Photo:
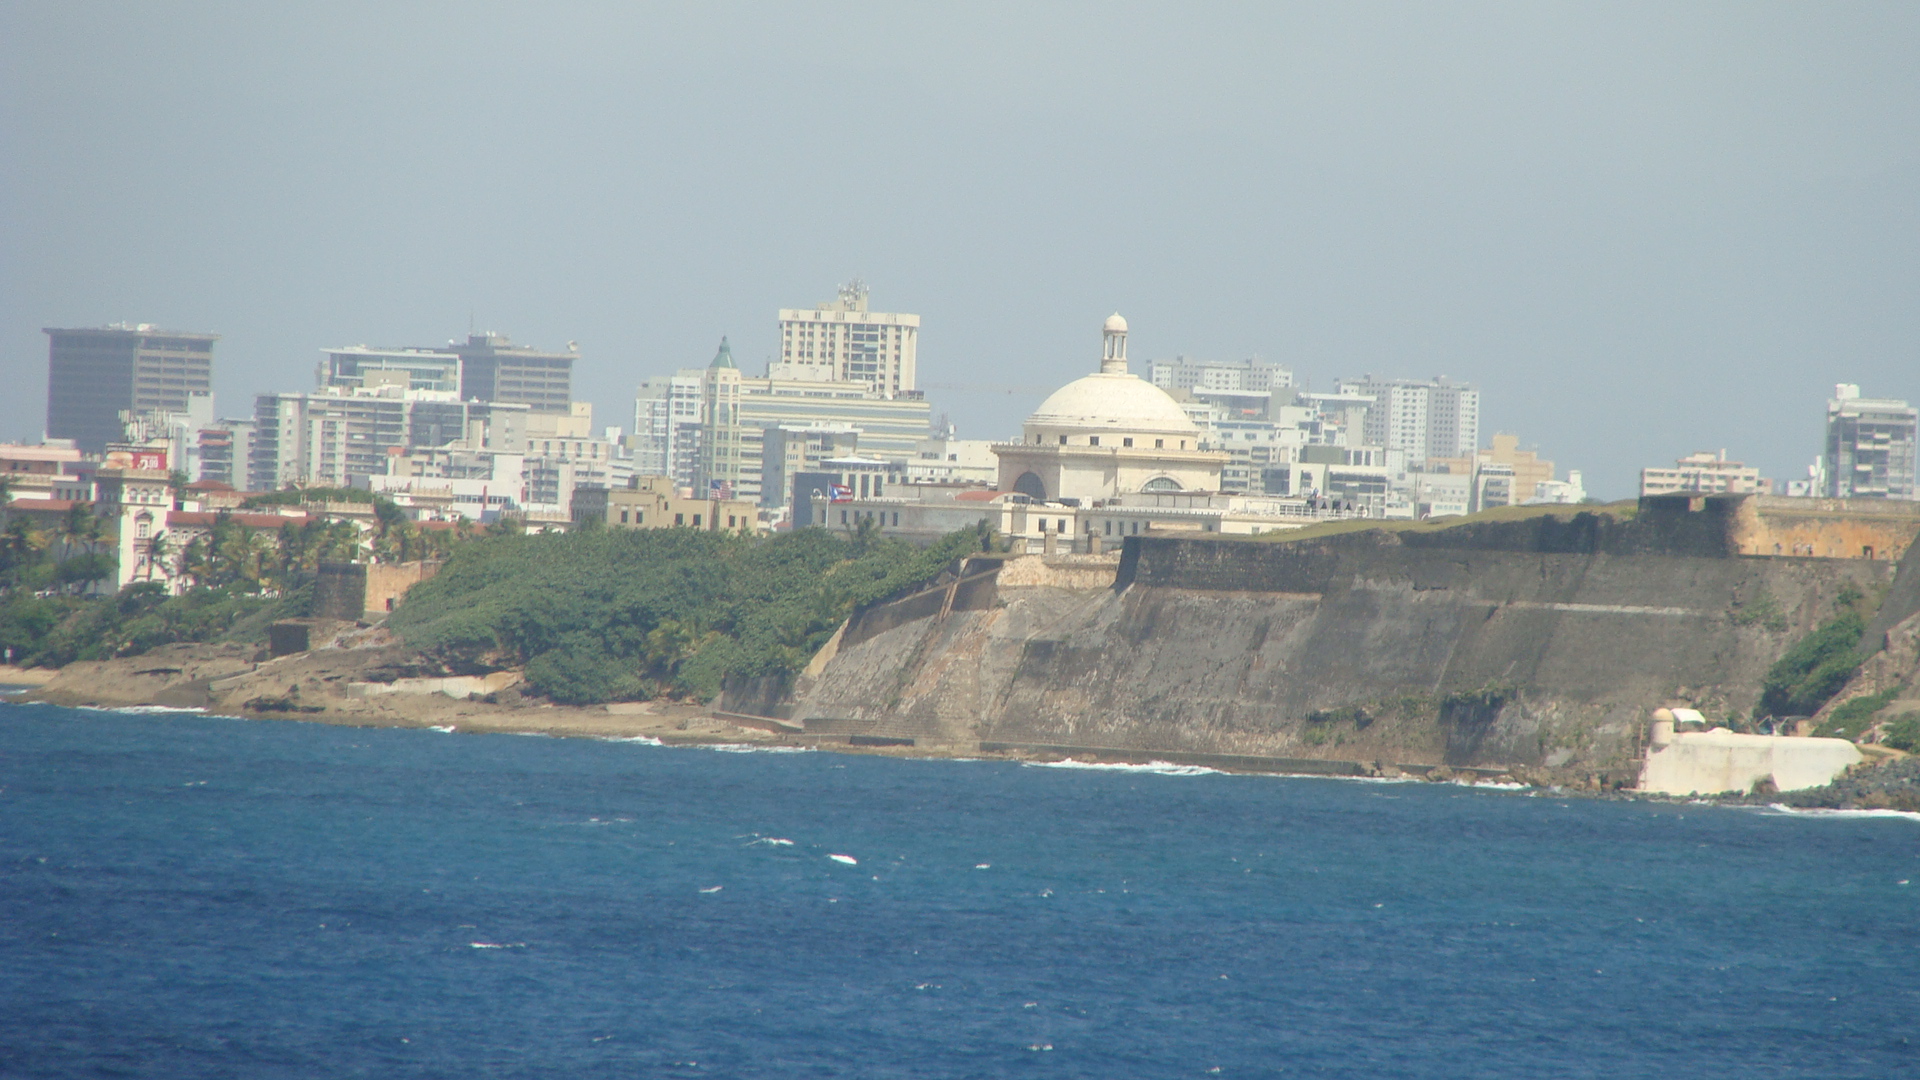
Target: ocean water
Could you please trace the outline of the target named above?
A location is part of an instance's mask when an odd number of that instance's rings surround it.
[[[0,705],[0,1075],[11,1077],[1920,1077],[1920,820],[1570,799],[1447,786],[791,753],[721,752],[616,742],[450,734]]]

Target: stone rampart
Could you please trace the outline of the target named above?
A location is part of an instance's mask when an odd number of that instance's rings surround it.
[[[1871,592],[1893,576],[1885,561],[1737,557],[1720,547],[1710,555],[1632,553],[1642,547],[1703,545],[1707,519],[1670,517],[1636,532],[1603,515],[1579,515],[1556,526],[1516,521],[1458,533],[1450,547],[1430,542],[1434,535],[1376,530],[1287,543],[1128,537],[1115,587],[1109,590],[1001,589],[999,606],[939,620],[898,621],[840,650],[803,697],[795,715],[862,719],[875,731],[1012,743],[1375,761],[1425,761],[1457,766],[1622,766],[1636,758],[1651,703],[1688,700],[1717,718],[1750,711],[1767,667],[1797,638],[1829,615],[1844,582]],[[1742,618],[1743,606],[1763,599],[1785,622]]]

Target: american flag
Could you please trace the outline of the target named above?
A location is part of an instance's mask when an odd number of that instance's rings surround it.
[[[733,499],[733,487],[730,481],[715,479],[709,481],[710,498],[717,499]]]

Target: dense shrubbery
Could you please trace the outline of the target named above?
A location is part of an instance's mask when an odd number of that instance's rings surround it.
[[[981,534],[965,529],[926,549],[862,532],[848,537],[813,528],[769,538],[679,529],[631,531],[601,529],[562,535],[489,536],[459,546],[436,577],[415,587],[389,623],[409,643],[457,660],[525,664],[530,686],[560,703],[579,704],[670,695],[711,698],[728,676],[759,676],[797,670],[854,607],[927,580],[957,556],[981,549]]]
[[[1875,715],[1892,702],[1899,692],[1897,687],[1874,694],[1854,698],[1838,706],[1820,726],[1816,734],[1822,736],[1843,738],[1857,741],[1873,723]]]
[[[274,598],[221,589],[199,588],[170,598],[161,584],[137,582],[113,597],[87,599],[63,596],[38,597],[18,592],[0,600],[0,647],[11,649],[14,663],[23,666],[58,667],[77,660],[96,660],[140,654],[158,646],[179,642],[203,642],[227,638],[264,639],[266,625],[275,619],[306,616],[311,606],[311,585]]]
[[[1768,670],[1755,716],[1811,716],[1838,692],[1863,661],[1857,647],[1865,628],[1865,617],[1859,609],[1863,595],[1850,585],[1842,589],[1836,614],[1792,647]]]
[[[1901,715],[1888,723],[1884,733],[1883,742],[1886,746],[1911,753],[1920,752],[1920,712]]]

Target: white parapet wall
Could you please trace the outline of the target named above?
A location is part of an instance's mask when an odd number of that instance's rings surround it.
[[[1864,757],[1854,744],[1844,739],[1737,734],[1724,728],[1695,732],[1675,732],[1673,714],[1691,710],[1657,710],[1639,790],[1677,795],[1749,792],[1762,780],[1770,781],[1776,790],[1789,791],[1827,785]]]

